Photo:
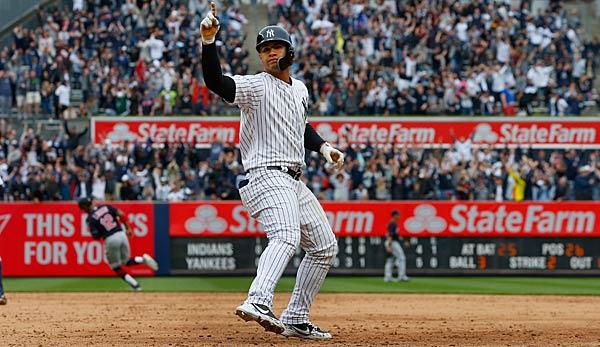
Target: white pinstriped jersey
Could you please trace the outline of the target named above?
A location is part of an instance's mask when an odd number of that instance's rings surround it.
[[[254,75],[237,75],[233,76],[236,86],[235,98],[233,104],[238,106],[241,110],[240,131],[240,148],[243,166],[246,171],[259,167],[274,166],[302,166],[304,162],[304,135],[309,97],[307,88],[300,80],[292,78],[291,85],[265,72]]]

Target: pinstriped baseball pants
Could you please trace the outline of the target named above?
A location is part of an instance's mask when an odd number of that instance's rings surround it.
[[[308,322],[310,307],[324,280],[338,250],[336,238],[328,222],[324,210],[316,198],[303,182],[295,180],[284,172],[259,168],[251,171],[247,176],[250,182],[239,190],[243,203],[250,215],[261,223],[267,235],[269,241],[259,260],[256,276],[250,287],[246,302],[266,305],[272,309],[273,296],[276,285],[299,245],[306,253],[299,267],[293,292],[287,308],[281,315],[282,323],[295,324]]]

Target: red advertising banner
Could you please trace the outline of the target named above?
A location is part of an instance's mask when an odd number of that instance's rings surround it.
[[[505,237],[509,236],[526,237],[600,237],[600,202],[567,202],[555,203],[533,202],[515,203],[428,201],[417,201],[363,202],[322,202],[333,231],[340,236],[385,236],[392,210],[400,211],[399,230],[402,235],[419,237],[440,236]],[[183,202],[170,204],[170,236],[259,236],[264,234],[259,223],[250,217],[240,202]]]
[[[3,274],[10,276],[100,276],[115,275],[104,261],[103,241],[93,239],[85,223],[86,215],[80,212],[76,203],[68,203],[0,203],[0,255],[3,261]],[[134,235],[130,240],[133,255],[149,254],[154,256],[154,211],[152,203],[121,203],[112,204],[126,213]],[[132,275],[151,275],[152,271],[144,266],[129,267]]]
[[[522,146],[541,148],[561,147],[592,148],[600,148],[600,118],[501,118],[497,117],[481,118],[459,117],[389,117],[385,118],[349,117],[324,117],[311,119],[311,123],[324,139],[332,143],[370,144],[397,144],[427,146],[450,146],[453,142],[453,134],[460,140],[471,139],[475,145]],[[192,143],[205,147],[216,141],[239,143],[239,117],[165,117],[155,118],[133,117],[95,117],[92,121],[92,135],[94,143],[121,143],[126,140],[146,141],[150,139],[154,143],[170,143],[179,142]]]

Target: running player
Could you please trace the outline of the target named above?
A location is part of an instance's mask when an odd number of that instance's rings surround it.
[[[103,204],[92,206],[92,200],[88,198],[83,198],[78,201],[79,208],[83,211],[88,213],[87,223],[90,231],[94,239],[103,239],[105,248],[106,259],[111,269],[119,276],[130,285],[133,290],[137,291],[141,290],[141,285],[122,267],[132,265],[145,264],[153,270],[158,270],[158,264],[150,255],[146,254],[139,256],[130,257],[130,247],[128,239],[132,234],[131,228],[125,218],[125,214],[111,205]]]
[[[391,214],[391,220],[388,225],[388,231],[385,243],[385,247],[387,255],[387,258],[384,269],[384,282],[391,282],[393,279],[393,266],[396,265],[398,272],[397,280],[402,281],[408,281],[409,279],[406,274],[406,258],[401,243],[403,241],[402,237],[398,235],[398,226],[399,212],[395,209]]]
[[[211,10],[201,23],[202,47],[202,70],[207,87],[228,102],[238,106],[241,110],[240,131],[240,147],[243,165],[247,173],[246,178],[239,183],[239,190],[242,202],[250,215],[259,220],[263,226],[269,241],[260,258],[256,276],[251,285],[246,301],[236,309],[235,313],[243,319],[256,321],[268,331],[280,333],[285,336],[312,339],[330,339],[332,335],[312,324],[309,319],[310,307],[324,280],[338,250],[337,242],[321,205],[308,188],[299,180],[304,164],[305,149],[320,152],[329,163],[341,168],[344,162],[343,154],[322,139],[307,121],[309,98],[306,86],[300,81],[290,76],[290,67],[295,53],[289,34],[280,26],[267,26],[258,32],[256,48],[265,71],[260,74],[228,77],[223,75],[220,67],[215,40],[219,27],[215,4],[211,1]],[[295,286],[289,303],[279,319],[272,312],[274,290],[283,272],[299,245],[306,253],[298,269]]]

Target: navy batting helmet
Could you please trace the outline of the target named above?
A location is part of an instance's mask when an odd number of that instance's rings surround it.
[[[80,198],[78,201],[78,205],[80,209],[84,209],[90,207],[91,207],[92,203],[92,199],[86,197],[84,198]]]
[[[284,57],[279,59],[278,64],[280,70],[284,70],[291,65],[294,58],[295,53],[292,44],[290,34],[283,28],[279,26],[275,25],[267,26],[260,30],[257,36],[256,46],[256,50],[260,52],[260,47],[264,44],[268,42],[275,42],[275,41],[284,43],[287,47],[287,52]]]

